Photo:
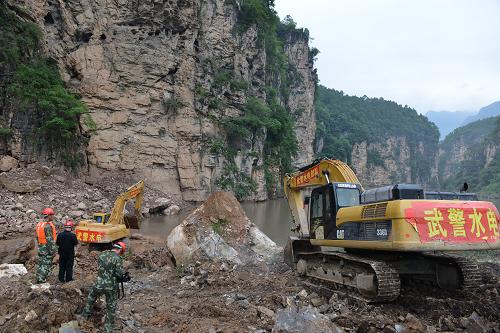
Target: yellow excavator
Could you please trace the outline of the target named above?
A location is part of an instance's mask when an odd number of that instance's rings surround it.
[[[458,256],[450,251],[500,249],[500,242],[498,222],[500,218],[497,208],[489,202],[475,200],[475,196],[468,194],[456,194],[456,200],[426,200],[426,192],[416,184],[398,184],[365,191],[351,168],[340,160],[321,159],[284,177],[284,189],[292,214],[297,236],[290,237],[285,249],[285,262],[302,275],[326,281],[336,288],[346,289],[352,295],[370,302],[382,302],[395,300],[399,296],[401,280],[427,280],[443,289],[464,290],[476,288],[481,281],[477,264],[471,260]]]
[[[141,209],[143,200],[144,182],[139,181],[118,196],[115,202],[111,213],[106,213],[102,212],[94,213],[92,220],[81,220],[75,230],[77,238],[80,242],[90,244],[91,248],[100,250],[110,248],[112,242],[125,239],[130,237],[130,229],[138,229],[141,216]],[[128,201],[135,199],[134,207],[135,209],[135,216],[125,216],[125,207]]]

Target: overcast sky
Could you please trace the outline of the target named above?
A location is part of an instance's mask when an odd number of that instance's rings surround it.
[[[307,27],[313,40],[311,44],[321,51],[316,63],[321,84],[353,95],[385,98],[413,107],[422,113],[432,110],[476,110],[500,99],[500,0],[284,0],[275,0],[279,16],[291,15],[300,27]]]

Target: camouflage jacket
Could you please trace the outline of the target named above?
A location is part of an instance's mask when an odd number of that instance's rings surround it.
[[[47,242],[47,244],[43,245],[38,245],[38,251],[39,255],[54,256],[57,251],[57,246],[55,240],[53,239],[52,232],[52,228],[48,224],[44,227],[44,231]]]
[[[98,262],[98,275],[95,287],[99,289],[115,290],[118,286],[117,278],[121,278],[124,272],[123,269],[123,261],[121,257],[112,250],[107,250],[102,253],[99,257]]]

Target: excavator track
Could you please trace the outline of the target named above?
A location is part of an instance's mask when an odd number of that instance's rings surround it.
[[[481,282],[481,274],[479,270],[479,266],[473,261],[469,259],[459,256],[443,253],[439,253],[427,254],[427,253],[422,256],[431,260],[446,260],[457,268],[460,276],[460,285],[457,289],[465,291],[470,291],[476,289],[480,286]],[[438,286],[440,284],[437,282]]]
[[[350,289],[349,293],[351,297],[363,300],[370,303],[387,302],[395,300],[399,296],[400,290],[400,280],[398,272],[389,264],[383,261],[345,253],[335,253],[314,254],[303,255],[297,264],[299,274],[329,282],[346,289]]]

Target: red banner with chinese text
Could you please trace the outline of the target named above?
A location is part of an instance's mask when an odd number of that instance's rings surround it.
[[[422,242],[427,242],[440,240],[459,243],[468,242],[472,243],[487,242],[497,242],[499,239],[499,228],[498,223],[500,219],[498,211],[494,205],[488,202],[462,202],[452,203],[448,201],[414,201],[411,206],[405,210],[405,215],[409,222],[416,227]]]
[[[76,235],[78,240],[83,242],[98,243],[102,241],[104,237],[105,232],[86,231],[80,230],[76,230]]]
[[[319,165],[309,169],[297,176],[296,181],[296,186],[298,186],[303,185],[308,183],[315,177],[320,174],[320,169]]]

